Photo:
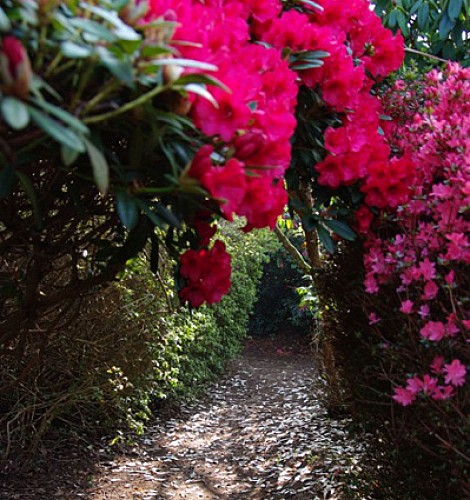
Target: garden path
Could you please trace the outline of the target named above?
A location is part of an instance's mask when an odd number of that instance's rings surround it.
[[[308,345],[303,340],[281,342],[279,338],[248,342],[243,355],[232,364],[226,377],[212,386],[205,397],[193,405],[181,408],[176,416],[156,419],[142,438],[132,449],[100,463],[86,482],[56,481],[52,492],[46,485],[35,491],[33,487],[6,498],[37,499],[47,498],[100,500],[235,499],[331,499],[354,498],[343,491],[344,479],[361,475],[361,459],[364,454],[363,440],[353,438],[347,430],[349,419],[330,419],[321,401],[321,386]]]

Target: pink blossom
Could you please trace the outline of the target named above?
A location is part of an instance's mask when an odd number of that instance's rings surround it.
[[[450,364],[445,364],[443,370],[446,374],[445,379],[445,384],[451,384],[456,387],[464,385],[465,381],[466,371],[466,367],[458,359],[454,359]]]
[[[445,335],[445,325],[441,322],[429,321],[420,331],[421,336],[426,339],[434,341],[440,341]]]
[[[430,315],[430,310],[429,305],[425,304],[421,306],[420,307],[418,313],[421,318],[425,318]]]
[[[407,383],[406,390],[412,394],[416,394],[420,392],[423,388],[423,384],[422,380],[418,377],[407,378]]]
[[[445,277],[445,281],[448,285],[452,285],[455,281],[455,273],[452,269]]]
[[[398,387],[394,389],[394,393],[395,393],[392,397],[394,400],[403,406],[407,406],[413,403],[416,398],[416,393],[412,392],[407,389],[400,387]]]
[[[380,319],[375,312],[370,312],[368,316],[369,321],[369,325],[373,325],[378,323],[381,321],[381,317]]]
[[[445,386],[438,386],[435,390],[431,396],[433,400],[445,400],[449,399],[453,396],[455,391],[453,387],[449,385]]]
[[[400,311],[405,314],[409,314],[412,312],[414,304],[413,301],[409,300],[407,300],[402,302],[400,307]]]
[[[429,281],[425,284],[423,298],[425,300],[431,300],[435,298],[437,296],[439,289],[438,287],[434,281]]]
[[[442,355],[438,355],[436,356],[435,356],[430,366],[431,370],[434,374],[442,374],[443,372],[444,363],[445,359]]]
[[[425,261],[420,262],[419,267],[420,272],[425,281],[428,281],[434,279],[436,275],[435,265],[436,264],[432,262],[427,258],[423,260]]]
[[[426,395],[430,395],[436,390],[438,383],[437,379],[427,374],[426,373],[423,377],[422,384],[423,390]]]

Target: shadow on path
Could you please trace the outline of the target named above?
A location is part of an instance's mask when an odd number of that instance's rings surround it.
[[[365,445],[350,437],[347,431],[349,419],[331,420],[320,401],[321,388],[308,345],[303,338],[285,336],[248,341],[242,356],[231,365],[227,376],[212,386],[205,397],[191,406],[183,407],[176,418],[156,418],[134,450],[98,464],[94,470],[85,472],[88,477],[93,473],[92,481],[79,480],[74,483],[56,484],[54,490],[32,485],[2,498],[31,500],[45,498],[104,500],[130,499],[153,500],[180,499],[304,499],[343,498],[342,484],[345,474],[358,473]]]

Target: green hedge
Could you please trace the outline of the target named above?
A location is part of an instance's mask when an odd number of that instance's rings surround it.
[[[35,337],[31,337],[27,348],[32,352],[41,352],[27,378],[10,393],[0,395],[0,443],[3,454],[22,456],[21,450],[33,451],[41,447],[52,446],[71,436],[82,438],[96,432],[112,436],[118,442],[129,429],[140,434],[151,413],[152,402],[176,401],[196,395],[210,380],[222,372],[227,362],[239,352],[256,296],[256,290],[267,255],[277,244],[276,236],[264,230],[244,235],[236,225],[227,224],[219,231],[233,257],[233,284],[230,292],[218,305],[191,310],[180,306],[171,286],[173,263],[166,255],[161,255],[158,275],[152,274],[144,256],[131,261],[117,283],[97,291],[82,302],[79,314],[42,350]],[[17,378],[24,368],[23,360],[13,360],[1,367],[0,376],[4,382]]]

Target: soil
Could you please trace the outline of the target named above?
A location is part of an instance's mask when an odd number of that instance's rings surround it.
[[[344,487],[346,479],[361,475],[361,462],[365,453],[365,439],[348,433],[349,418],[331,419],[322,403],[322,383],[309,345],[303,336],[281,335],[274,338],[261,338],[247,341],[243,354],[231,364],[225,377],[211,386],[203,398],[192,404],[182,406],[177,413],[168,415],[158,414],[136,444],[111,454],[107,447],[100,448],[99,442],[89,454],[70,449],[45,458],[43,467],[21,474],[4,474],[0,476],[0,499],[7,500],[87,499],[92,500],[241,499],[334,499],[353,498],[350,479],[347,493]]]

